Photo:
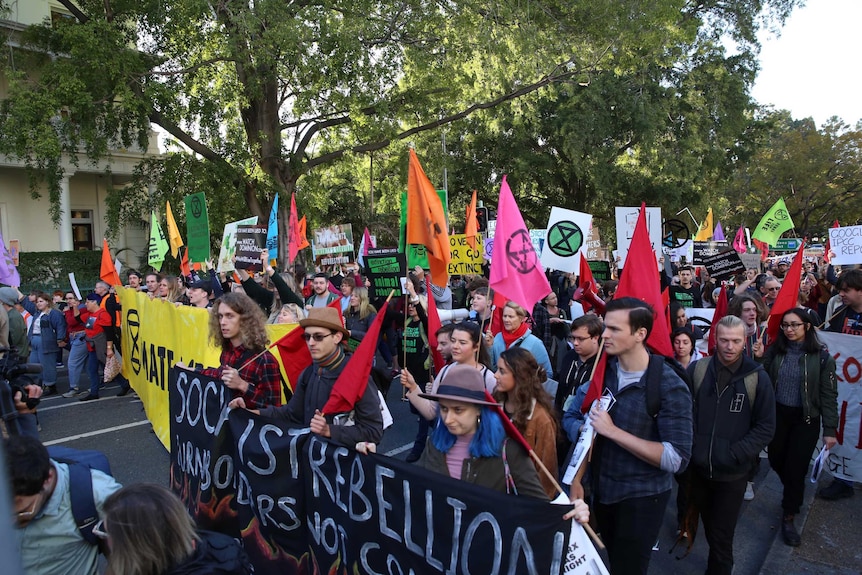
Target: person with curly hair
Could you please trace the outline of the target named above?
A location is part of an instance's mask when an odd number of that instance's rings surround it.
[[[539,459],[550,472],[555,473],[558,468],[557,447],[557,431],[559,426],[554,414],[553,400],[543,387],[547,374],[529,351],[519,347],[514,347],[502,352],[498,360],[496,375],[497,386],[493,395],[496,400],[501,403],[506,414],[532,447]],[[557,489],[552,480],[536,466],[542,486],[549,498],[554,499]]]
[[[758,359],[762,357],[765,350],[765,324],[769,317],[769,310],[763,302],[762,298],[757,297],[749,293],[742,293],[734,296],[728,303],[727,314],[738,317],[743,320],[746,328],[746,339],[743,353],[746,357]]]
[[[224,294],[213,303],[209,321],[209,340],[222,350],[218,367],[203,369],[199,371],[208,376],[221,379],[231,391],[233,399],[241,398],[250,409],[281,405],[281,377],[278,363],[272,354],[266,350],[269,340],[265,325],[265,317],[257,304],[245,294],[233,292]],[[188,369],[185,364],[178,362],[177,367]]]

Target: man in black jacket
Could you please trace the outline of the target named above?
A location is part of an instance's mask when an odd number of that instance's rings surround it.
[[[687,368],[692,382],[694,436],[691,461],[691,502],[700,512],[710,548],[706,575],[731,574],[733,567],[733,537],[750,470],[755,460],[772,439],[775,429],[775,402],[773,388],[768,375],[758,363],[744,356],[745,324],[735,316],[725,316],[716,325],[716,354],[693,363]]]

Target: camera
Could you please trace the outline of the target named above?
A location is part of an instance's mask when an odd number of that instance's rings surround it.
[[[28,409],[33,410],[39,403],[41,399],[28,397],[27,386],[38,383],[28,375],[41,373],[41,365],[23,363],[17,352],[14,348],[0,348],[0,352],[5,354],[0,360],[0,409],[2,416],[8,427],[13,425],[19,414],[15,406],[15,394],[19,391]]]

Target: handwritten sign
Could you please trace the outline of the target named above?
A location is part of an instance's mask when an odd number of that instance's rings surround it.
[[[862,263],[862,225],[856,226],[848,226],[829,229],[829,242],[830,247],[834,253],[831,263],[837,265],[847,265],[851,264]]]
[[[481,238],[477,238],[475,242],[475,248],[471,246],[464,234],[453,234],[449,236],[451,259],[448,268],[449,275],[467,275],[471,274],[482,275],[482,265],[484,261],[483,252],[483,247]]]

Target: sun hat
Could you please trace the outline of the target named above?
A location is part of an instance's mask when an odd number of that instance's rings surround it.
[[[340,312],[332,307],[327,306],[308,309],[308,317],[299,321],[300,326],[304,328],[311,327],[319,327],[342,333],[346,337],[349,335],[347,329],[344,328]]]
[[[442,380],[435,393],[419,393],[420,397],[436,401],[443,399],[490,406],[500,406],[495,402],[487,400],[485,383],[484,378],[478,368],[464,364],[454,364],[446,370]]]

